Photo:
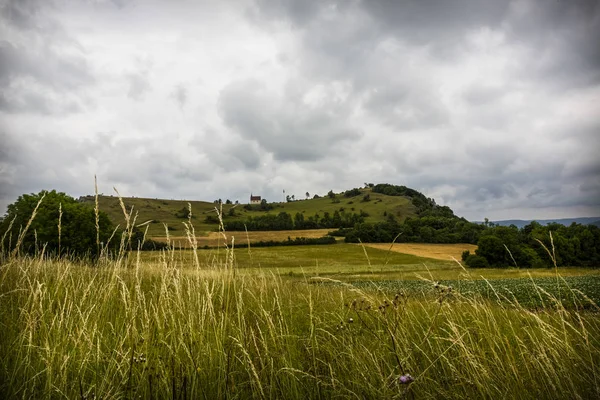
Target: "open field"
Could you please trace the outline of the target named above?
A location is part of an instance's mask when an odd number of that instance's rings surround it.
[[[198,247],[208,246],[210,247],[223,246],[224,242],[231,244],[234,237],[235,239],[234,244],[247,243],[253,243],[259,241],[284,241],[289,238],[293,239],[298,237],[311,238],[319,238],[327,235],[330,229],[313,229],[311,230],[294,230],[272,231],[259,231],[241,232],[237,231],[221,232],[206,232],[204,236],[200,236],[196,237]],[[179,248],[187,248],[191,247],[188,238],[184,236],[170,236],[169,239]],[[157,236],[152,239],[163,243],[167,241],[166,236]]]
[[[473,254],[477,247],[478,246],[470,244],[440,244],[418,243],[397,243],[393,244],[371,243],[366,243],[363,245],[370,247],[385,250],[389,250],[406,254],[410,254],[422,257],[444,260],[461,260],[462,251],[468,250]]]
[[[401,222],[407,217],[415,215],[415,209],[409,198],[383,195],[378,193],[373,193],[367,189],[363,189],[364,194],[369,194],[371,200],[367,202],[362,202],[363,196],[348,198],[338,194],[336,203],[326,196],[317,199],[301,200],[290,202],[275,202],[281,199],[268,199],[275,208],[267,212],[248,210],[243,208],[249,199],[239,199],[240,204],[222,204],[222,213],[226,222],[237,220],[243,221],[252,216],[287,212],[293,216],[297,213],[302,213],[307,217],[327,212],[332,215],[336,211],[344,211],[348,213],[360,213],[361,209],[370,215],[365,218],[365,222],[379,222],[385,219],[384,213],[391,213]],[[177,217],[177,213],[188,206],[188,200],[157,199],[130,197],[123,197],[124,204],[129,212],[133,206],[133,213],[138,213],[137,222],[155,221],[149,225],[148,233],[150,237],[165,237],[164,223],[170,227],[172,236],[185,236],[183,224],[188,219]],[[190,201],[193,216],[192,221],[198,234],[204,235],[211,231],[216,231],[218,227],[215,223],[205,223],[206,216],[216,216],[216,210],[220,205],[212,202],[198,201]],[[99,199],[99,208],[106,213],[115,224],[124,224],[124,217],[117,196],[107,196],[101,195]],[[94,200],[93,195],[82,198],[84,202],[94,206]],[[231,208],[236,216],[228,216]]]
[[[458,264],[355,245],[334,245],[225,250],[183,251],[135,253],[124,259],[102,261],[99,265],[27,258],[11,258],[0,264],[0,398],[291,398],[440,398],[449,399],[482,398],[532,399],[600,397],[600,317],[593,304],[579,294],[598,292],[598,270],[560,268],[558,274],[574,276],[558,279],[554,270],[532,270],[529,279],[478,280],[474,277],[512,276],[513,270],[464,271]],[[543,303],[530,304],[500,299],[525,281],[530,283],[521,290],[544,297]],[[459,280],[450,291],[448,281],[434,282],[443,277]]]
[[[502,269],[466,269],[455,262],[423,257],[353,244],[339,243],[334,245],[327,245],[254,248],[246,249],[235,249],[231,256],[235,262],[238,273],[250,275],[266,271],[273,274],[289,277],[301,278],[315,276],[337,279],[347,282],[366,280],[418,280],[422,277],[433,280],[482,279],[543,278],[556,276],[555,269],[518,269],[514,268]],[[561,276],[577,276],[600,275],[600,270],[592,268],[560,267],[558,270]],[[207,265],[225,254],[225,249],[197,250],[198,261],[203,265]],[[192,265],[194,261],[194,253],[190,250],[175,251],[174,260],[184,265]],[[160,252],[141,252],[141,261],[155,263],[163,257]]]

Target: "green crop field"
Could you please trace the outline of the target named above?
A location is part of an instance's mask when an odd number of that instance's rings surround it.
[[[200,201],[172,200],[129,197],[122,198],[128,212],[133,208],[133,216],[137,212],[137,224],[152,221],[149,226],[148,233],[150,237],[165,237],[164,223],[170,227],[170,234],[174,236],[185,236],[183,224],[188,219],[177,217],[177,213],[191,205],[193,217],[192,221],[198,234],[203,235],[210,231],[218,230],[218,224],[204,222],[207,216],[217,216],[215,207],[221,211],[226,222],[236,220],[243,221],[252,216],[287,212],[293,216],[297,213],[302,213],[307,217],[326,212],[333,214],[336,210],[359,214],[361,210],[367,213],[366,222],[376,222],[385,220],[384,213],[392,213],[400,222],[407,217],[415,215],[415,209],[409,198],[372,193],[369,189],[362,189],[364,194],[369,194],[371,201],[363,202],[363,195],[347,198],[338,193],[336,203],[328,197],[306,200],[299,200],[291,202],[273,203],[274,208],[268,212],[262,211],[247,210],[242,207],[249,200],[243,199],[239,205],[231,204],[222,204],[222,210],[220,205],[215,203]],[[102,196],[98,198],[100,210],[106,212],[114,223],[124,225],[124,216],[117,196]],[[84,202],[93,205],[94,201],[93,195],[82,198]],[[229,211],[233,208],[236,216],[228,216]]]
[[[0,260],[0,398],[208,398],[372,398],[377,399],[410,398],[508,398],[515,399],[596,398],[600,397],[600,315],[596,304],[600,298],[600,270],[592,268],[522,269],[465,269],[457,263],[350,244],[322,246],[192,250],[122,253],[97,262],[35,257],[3,256]]]
[[[373,280],[418,280],[422,278],[433,280],[481,279],[528,278],[542,278],[555,277],[556,271],[550,268],[536,269],[519,269],[515,268],[501,269],[490,268],[480,269],[466,269],[456,262],[422,257],[355,244],[338,243],[334,245],[322,246],[301,246],[234,249],[232,256],[240,273],[252,274],[265,270],[275,274],[289,277],[316,276],[333,278],[348,281],[368,279]],[[561,267],[557,269],[561,276],[573,276],[600,275],[600,270],[592,268]],[[208,264],[225,253],[226,249],[197,250],[196,254],[201,264]],[[190,250],[175,252],[177,261],[184,265],[194,264],[194,252]],[[155,263],[160,261],[163,256],[161,252],[140,252],[141,261]],[[438,245],[442,248],[447,245]]]

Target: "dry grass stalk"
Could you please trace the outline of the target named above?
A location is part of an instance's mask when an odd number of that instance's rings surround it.
[[[0,243],[1,248],[0,255],[2,255],[3,258],[5,254],[5,248],[4,244],[8,233],[11,232],[11,236],[12,234],[12,227],[16,218],[16,214],[10,222],[8,228],[4,233],[1,240],[1,245]],[[9,249],[11,243],[9,243]]]
[[[59,203],[59,209],[58,228],[58,254],[60,258],[61,252],[61,239],[62,225],[61,227],[62,219],[62,214],[63,216],[62,209],[62,203]]]
[[[516,268],[518,268],[518,267],[517,263],[512,254],[512,253],[506,245],[505,243],[504,245],[505,249],[506,249],[510,256]]]
[[[95,174],[94,177],[95,199],[95,209],[94,207],[95,215],[96,239],[97,253],[99,256],[100,252],[100,237],[99,216],[99,212],[98,191],[97,178]]]
[[[33,211],[31,216],[27,223],[25,228],[20,232],[16,245],[12,253],[11,254],[12,257],[15,257],[18,253],[23,240],[31,224],[35,218],[37,214],[38,209],[45,197],[47,192],[44,192]]]
[[[192,210],[191,203],[188,202],[188,221],[183,223],[185,228],[187,239],[190,244],[192,248],[194,259],[194,264],[198,270],[200,269],[200,265],[197,250],[197,241],[194,227],[192,223]]]

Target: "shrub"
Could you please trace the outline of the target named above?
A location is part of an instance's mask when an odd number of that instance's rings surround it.
[[[462,252],[461,258],[463,262],[467,260],[467,259],[471,254],[469,250],[466,250]]]
[[[466,258],[465,262],[469,267],[474,268],[485,268],[489,267],[489,264],[486,258],[476,255],[470,255]]]
[[[363,193],[357,188],[353,188],[355,189],[348,190],[344,192],[344,197],[353,197],[361,195]]]

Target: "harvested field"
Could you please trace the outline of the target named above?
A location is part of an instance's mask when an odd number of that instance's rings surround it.
[[[330,229],[313,229],[311,230],[294,230],[272,231],[253,231],[249,232],[237,231],[226,232],[227,239],[227,243],[230,244],[233,236],[235,239],[235,243],[252,243],[260,241],[285,241],[289,237],[292,239],[299,237],[312,238],[319,238],[327,235]],[[207,236],[197,236],[198,247],[208,246],[212,247],[224,244],[223,234],[219,232],[207,232]],[[182,247],[190,247],[186,236],[171,236],[170,239]],[[153,240],[165,242],[167,237],[152,237]]]
[[[393,244],[371,243],[364,243],[365,246],[384,250],[390,250],[390,245],[392,251],[424,257],[448,261],[454,259],[461,261],[462,251],[469,250],[472,254],[478,246],[469,244],[438,244],[416,243],[397,243]]]

